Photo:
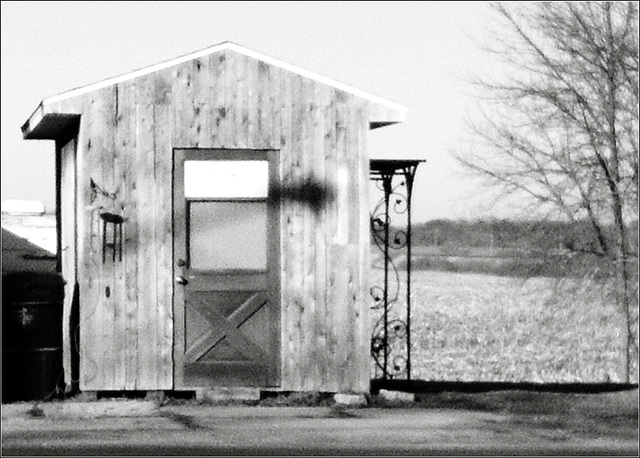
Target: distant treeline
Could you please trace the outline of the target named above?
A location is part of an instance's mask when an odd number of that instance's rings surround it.
[[[412,230],[412,242],[414,246],[449,247],[484,247],[516,249],[531,251],[567,250],[584,251],[598,251],[596,239],[592,227],[588,221],[581,221],[573,223],[554,221],[518,221],[502,219],[466,221],[454,220],[434,220],[423,223],[414,224]],[[629,245],[633,253],[638,254],[638,220],[628,226]],[[613,243],[615,227],[607,227],[605,236]]]

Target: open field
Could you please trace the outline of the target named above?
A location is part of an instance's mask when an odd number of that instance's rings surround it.
[[[495,260],[477,259],[471,262],[485,262],[473,267],[426,270],[435,258],[418,257],[412,277],[412,378],[437,381],[496,381],[550,383],[599,383],[624,381],[625,348],[620,331],[624,325],[623,316],[615,301],[616,288],[612,279],[603,278],[603,269],[585,269],[578,275],[559,275],[557,269],[547,276],[524,276],[522,264],[509,275],[509,268],[487,268],[489,273],[481,273],[483,266],[495,266]],[[405,276],[400,272],[400,294],[394,308],[401,314],[404,307]],[[382,271],[374,258],[374,281],[381,285]],[[638,383],[638,365],[633,370],[632,383]],[[635,308],[635,332],[637,337],[637,308]],[[391,289],[397,288],[392,281]]]

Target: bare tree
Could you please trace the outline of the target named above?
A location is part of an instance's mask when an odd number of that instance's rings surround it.
[[[628,382],[633,358],[637,351],[632,310],[637,303],[636,278],[629,243],[629,223],[638,220],[638,2],[524,2],[492,5],[500,26],[488,50],[507,64],[505,73],[475,82],[484,95],[481,116],[471,124],[479,142],[458,157],[465,167],[502,189],[503,195],[526,197],[547,215],[551,213],[571,221],[586,219],[590,222],[594,242],[589,250],[613,260],[618,281],[619,303],[625,319],[626,361],[626,377]]]

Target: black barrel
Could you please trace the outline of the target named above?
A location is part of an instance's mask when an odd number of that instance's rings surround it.
[[[55,396],[62,382],[62,318],[64,291],[64,284],[60,275],[52,273],[42,273],[27,272],[6,274],[2,278],[2,345],[3,351],[2,374],[2,402],[41,400],[49,400]]]

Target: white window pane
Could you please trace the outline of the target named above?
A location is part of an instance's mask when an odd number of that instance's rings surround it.
[[[268,161],[216,161],[184,161],[185,197],[190,198],[262,198],[267,196],[268,188]]]
[[[190,237],[189,245],[190,267],[199,270],[221,270],[234,269],[265,270],[267,265],[266,258],[267,202],[191,202],[189,215]]]

